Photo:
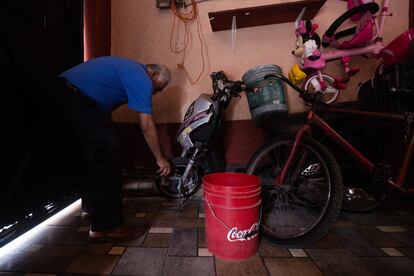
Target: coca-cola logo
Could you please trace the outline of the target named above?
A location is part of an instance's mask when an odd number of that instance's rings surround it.
[[[259,226],[258,223],[254,223],[249,229],[240,230],[239,231],[237,227],[232,227],[234,228],[230,229],[227,235],[227,237],[228,241],[232,242],[241,241],[247,241],[252,239],[256,237],[258,234],[256,233],[252,235],[248,235],[254,231],[258,230]]]

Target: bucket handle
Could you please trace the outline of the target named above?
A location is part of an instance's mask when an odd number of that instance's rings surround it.
[[[230,231],[232,228],[228,225],[222,220],[218,217],[217,217],[212,208],[207,198],[208,197],[204,197],[208,207],[212,214],[214,218],[215,218],[226,228]],[[262,209],[260,206],[259,211],[259,218],[258,225],[259,225],[258,229],[244,235],[243,238],[246,239],[259,233],[259,230],[262,218]]]

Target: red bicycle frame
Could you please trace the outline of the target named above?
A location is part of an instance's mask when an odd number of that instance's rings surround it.
[[[307,123],[302,126],[297,133],[289,156],[287,161],[281,172],[275,180],[275,185],[280,186],[283,182],[285,178],[292,161],[296,154],[303,135],[310,130],[311,126],[317,126],[326,134],[338,145],[358,162],[363,168],[369,172],[371,172],[375,169],[375,165],[366,157],[348,142],[327,123],[313,111],[309,111],[307,119]],[[365,111],[342,109],[327,107],[317,108],[314,111],[323,111],[324,113],[339,114],[343,114],[368,118],[374,118],[394,121],[405,122],[406,120],[405,116],[397,114]],[[414,151],[414,135],[411,134],[405,155],[404,155],[396,181],[388,180],[388,183],[402,191],[407,192],[414,192],[414,189],[405,189],[403,185],[406,178],[409,167]]]

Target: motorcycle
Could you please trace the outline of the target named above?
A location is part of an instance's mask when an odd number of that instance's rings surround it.
[[[173,157],[170,161],[172,170],[170,175],[165,177],[160,177],[156,182],[156,186],[161,193],[168,197],[177,198],[180,207],[195,193],[199,190],[202,180],[203,175],[214,172],[225,171],[225,165],[223,160],[219,157],[217,146],[217,140],[220,135],[220,127],[224,118],[224,112],[234,97],[238,97],[245,87],[241,81],[233,81],[229,80],[223,71],[210,73],[213,86],[213,95],[203,94],[198,97],[188,108],[184,116],[184,119],[176,135],[176,139],[182,148],[182,154],[178,157]]]

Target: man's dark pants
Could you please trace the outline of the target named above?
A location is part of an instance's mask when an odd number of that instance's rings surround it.
[[[123,222],[121,163],[121,149],[119,140],[113,126],[110,113],[104,112],[100,105],[94,101],[86,97],[78,90],[62,80],[60,80],[57,86],[56,100],[55,102],[58,113],[63,122],[74,131],[75,135],[79,141],[85,165],[85,193],[82,200],[87,202],[88,210],[91,215],[91,231],[100,231],[111,230],[121,226]]]

